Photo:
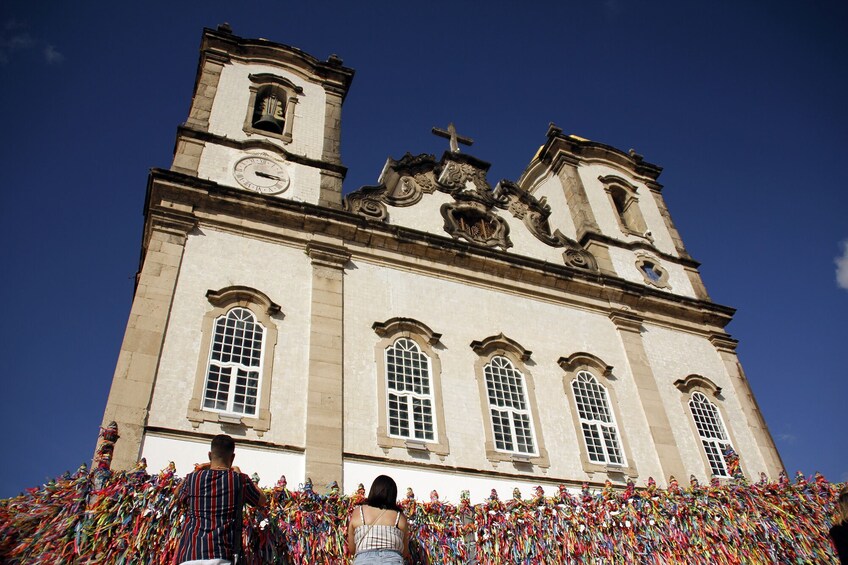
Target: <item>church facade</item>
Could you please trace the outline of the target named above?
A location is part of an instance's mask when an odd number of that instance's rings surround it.
[[[224,26],[205,31],[189,119],[179,128],[172,168],[152,170],[148,180],[141,264],[131,312],[103,420],[120,425],[113,466],[130,469],[143,456],[152,470],[174,461],[181,475],[206,458],[210,437],[227,432],[238,440],[237,464],[269,486],[284,474],[292,485],[311,479],[319,490],[334,480],[347,492],[385,472],[420,495],[435,489],[454,501],[465,488],[476,498],[520,487],[636,482],[730,476],[726,450],[732,447],[746,476],[777,475],[783,466],[735,353],[736,342],[723,330],[735,311],[711,301],[667,210],[658,179],[661,169],[635,154],[549,128],[543,144],[518,180],[490,183],[487,163],[468,154],[454,128],[437,132],[450,138],[450,149],[440,156],[410,154],[387,161],[377,185],[342,194],[341,108],[354,74],[335,55],[323,62],[295,48],[269,41],[238,38]]]

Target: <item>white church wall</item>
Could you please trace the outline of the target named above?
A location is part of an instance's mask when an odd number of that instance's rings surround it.
[[[628,173],[609,166],[597,163],[579,166],[578,171],[583,184],[591,207],[597,223],[602,232],[607,235],[625,242],[640,241],[648,241],[641,237],[623,232],[618,223],[617,215],[603,184],[598,177],[609,175],[616,175],[637,186],[638,205],[646,226],[653,239],[652,245],[664,253],[674,256],[678,255],[655,201],[649,189],[642,183],[631,177]]]
[[[525,370],[532,375],[542,435],[552,466],[544,472],[550,476],[589,479],[582,467],[579,456],[582,436],[574,425],[564,383],[564,371],[556,364],[559,358],[580,351],[592,353],[615,367],[616,380],[609,384],[615,391],[622,420],[619,424],[641,476],[660,471],[641,404],[628,401],[638,396],[617,332],[607,316],[452,281],[384,268],[354,259],[355,268],[348,270],[345,279],[345,364],[346,370],[345,435],[347,452],[380,457],[387,455],[376,444],[378,390],[376,381],[385,377],[376,373],[375,348],[378,338],[371,325],[398,316],[416,319],[442,335],[441,346],[436,348],[441,361],[443,397],[450,451],[443,464],[515,474],[516,470],[512,463],[493,464],[487,460],[484,448],[485,426],[490,425],[484,414],[485,399],[481,398],[473,365],[477,357],[469,343],[502,333],[534,353]],[[417,461],[404,449],[392,449],[388,456],[407,462]],[[441,464],[437,456],[431,456],[428,463]]]
[[[637,252],[627,249],[610,246],[609,251],[610,258],[616,273],[620,277],[631,282],[642,284],[646,284],[645,277],[636,264],[637,259],[641,257],[649,257],[668,273],[668,286],[660,289],[677,295],[697,298],[689,278],[681,265],[660,259],[654,254],[641,250]]]
[[[265,156],[279,163],[289,176],[289,184],[286,190],[274,196],[280,198],[317,204],[319,200],[320,174],[318,169],[290,161],[286,161],[281,155],[269,151],[259,150],[245,151],[215,144],[207,143],[203,151],[198,168],[198,177],[214,181],[220,184],[251,192],[238,184],[233,174],[235,164],[241,159],[252,154]]]
[[[291,490],[304,482],[304,456],[299,453],[289,453],[265,447],[239,444],[236,437],[236,457],[233,464],[249,475],[256,473],[260,476],[260,487],[273,487],[284,474]],[[194,470],[194,464],[208,461],[209,441],[205,439],[189,438],[180,438],[158,434],[146,434],[142,446],[142,456],[146,458],[149,473],[154,474],[165,468],[170,462],[174,462],[177,476],[183,477]]]
[[[568,204],[565,197],[565,192],[561,182],[557,176],[553,175],[549,175],[530,190],[537,199],[546,198],[547,202],[551,209],[551,214],[549,217],[549,222],[552,234],[557,229],[567,237],[572,239],[576,239],[576,230]]]
[[[725,367],[714,347],[706,338],[681,331],[646,324],[643,339],[646,353],[658,383],[660,392],[687,472],[694,474],[702,480],[709,479],[709,470],[702,456],[703,447],[691,421],[692,417],[687,404],[689,397],[672,384],[677,380],[695,374],[709,379],[722,389],[722,399],[709,398],[719,408],[733,445],[739,455],[744,471],[756,476],[766,469],[765,462],[745,417],[744,412]]]
[[[305,403],[308,369],[307,352],[304,336],[309,336],[309,302],[303,294],[311,279],[311,266],[303,251],[281,245],[222,232],[202,226],[202,235],[190,235],[187,242],[162,354],[148,422],[150,426],[189,431],[195,430],[185,416],[192,394],[199,363],[207,362],[199,359],[202,336],[201,328],[205,314],[212,308],[206,297],[206,291],[237,285],[246,286],[263,292],[281,307],[281,316],[276,316],[278,342],[275,349],[270,401],[272,428],[260,438],[250,429],[244,437],[278,444],[303,446],[305,441]],[[221,424],[204,422],[195,431],[213,434],[221,433]]]
[[[436,190],[433,194],[423,194],[421,200],[412,206],[403,207],[387,205],[388,215],[387,223],[405,227],[442,236],[447,236],[444,227],[444,219],[440,211],[441,204],[454,201],[452,197]]]
[[[535,486],[542,486],[546,496],[555,496],[558,485],[539,479],[530,478],[525,480],[505,479],[444,471],[437,472],[423,469],[414,469],[407,467],[351,461],[346,461],[344,465],[344,479],[343,492],[347,494],[354,493],[360,483],[365,487],[366,496],[373,481],[377,476],[385,474],[393,478],[397,484],[399,498],[405,498],[407,488],[412,488],[417,500],[428,501],[432,490],[437,490],[441,502],[458,504],[463,490],[468,490],[471,504],[479,503],[490,496],[492,489],[496,489],[500,499],[505,501],[512,497],[514,487],[520,489],[522,497],[526,499],[534,496]]]
[[[553,247],[541,241],[532,234],[523,221],[515,217],[507,211],[503,211],[500,215],[507,223],[509,227],[509,236],[513,246],[507,250],[507,253],[529,257],[559,265],[565,264],[562,255],[563,251],[562,247]]]
[[[267,73],[285,78],[303,89],[303,93],[299,95],[295,110],[291,143],[284,145],[287,151],[313,159],[321,159],[323,147],[326,97],[323,87],[305,80],[299,75],[280,67],[260,64],[247,64],[233,62],[223,66],[209,120],[209,132],[238,140],[255,138],[266,139],[275,144],[282,144],[278,139],[257,134],[249,135],[243,129],[248,110],[251,82],[248,75],[253,74]]]

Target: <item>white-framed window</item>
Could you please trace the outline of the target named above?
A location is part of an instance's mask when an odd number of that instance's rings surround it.
[[[450,453],[441,389],[441,363],[438,351],[443,347],[440,342],[441,334],[434,332],[422,322],[411,318],[395,317],[382,322],[374,322],[372,328],[380,338],[375,345],[376,373],[373,378],[377,386],[377,423],[376,436],[377,444],[385,450],[396,449],[412,450],[417,457],[434,455],[443,458]]]
[[[525,389],[524,378],[521,372],[516,369],[510,360],[503,356],[494,356],[484,367],[484,374],[493,430],[495,446],[496,450],[527,455],[537,455],[535,443],[532,419]]]
[[[719,477],[729,477],[726,461],[724,457],[724,452],[731,444],[720,414],[716,406],[703,394],[699,392],[694,392],[689,401],[689,406],[700,438],[703,446],[713,475]]]
[[[588,456],[590,462],[602,464],[625,465],[625,461],[613,412],[611,408],[606,388],[590,373],[586,371],[579,371],[576,377],[572,382],[572,388]]]
[[[247,416],[256,416],[259,399],[259,395],[265,337],[265,329],[250,310],[237,306],[215,320],[203,398],[203,409]]]
[[[388,431],[390,436],[425,441],[434,441],[436,434],[434,418],[434,399],[430,359],[412,339],[400,338],[385,350],[385,364],[386,370]]]

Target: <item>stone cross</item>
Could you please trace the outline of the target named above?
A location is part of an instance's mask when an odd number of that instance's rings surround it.
[[[432,133],[438,136],[450,139],[450,148],[451,152],[458,153],[459,151],[459,143],[461,143],[469,146],[473,144],[473,140],[467,137],[459,136],[453,123],[451,121],[446,131],[435,127],[432,129]]]

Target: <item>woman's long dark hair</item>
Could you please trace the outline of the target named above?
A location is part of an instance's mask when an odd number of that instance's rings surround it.
[[[366,504],[375,508],[399,510],[397,503],[397,486],[395,482],[391,477],[384,475],[380,475],[374,479],[369,492]]]

